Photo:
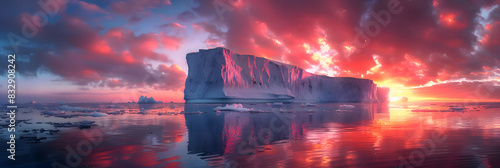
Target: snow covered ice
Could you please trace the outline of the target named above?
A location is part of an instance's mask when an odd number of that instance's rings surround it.
[[[221,106],[214,108],[215,111],[234,111],[245,112],[249,112],[253,110],[253,109],[244,108],[242,104],[233,104],[229,105],[229,104],[223,107]]]
[[[107,114],[95,111],[96,112],[93,112],[89,114],[85,114],[85,116],[99,117],[103,117],[108,115]]]
[[[270,105],[274,106],[281,106],[285,105],[281,102],[275,102]]]
[[[349,109],[353,109],[356,107],[353,105],[340,105],[339,108],[340,109],[344,110]]]
[[[194,53],[189,53],[186,58],[189,67],[188,74],[185,85],[184,98],[187,103],[209,103],[232,102],[387,102],[389,88],[379,88],[372,80],[347,77],[331,77],[312,74],[296,66],[286,64],[251,55],[241,55],[224,48],[213,48],[215,49],[204,50]]]
[[[159,103],[163,103],[160,101],[154,101],[156,100],[152,97],[148,98],[147,96],[142,96],[142,94],[137,103],[140,104],[148,104]]]

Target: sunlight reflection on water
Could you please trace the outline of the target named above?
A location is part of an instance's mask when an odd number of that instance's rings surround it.
[[[347,166],[366,167],[394,167],[400,165],[401,158],[411,161],[411,153],[420,150],[423,143],[428,141],[437,132],[445,136],[443,143],[436,143],[432,154],[424,156],[420,167],[445,166],[500,167],[500,112],[497,104],[479,105],[467,107],[475,110],[453,111],[455,104],[438,103],[409,104],[385,104],[353,103],[354,109],[342,109],[338,107],[343,103],[328,103],[315,106],[306,106],[299,104],[287,104],[277,107],[266,104],[242,104],[246,108],[252,108],[261,112],[216,112],[212,109],[222,104],[158,104],[148,105],[126,104],[73,104],[69,106],[85,108],[109,114],[104,117],[83,116],[85,112],[59,111],[58,104],[38,105],[27,105],[20,108],[18,135],[26,138],[19,139],[16,156],[22,161],[11,162],[3,157],[0,163],[4,167],[50,167],[54,162],[66,164],[68,155],[67,146],[76,150],[79,142],[86,141],[85,130],[99,130],[103,134],[102,143],[92,147],[89,155],[81,156],[79,167],[203,167],[212,166],[219,167],[230,166],[253,167],[339,167]],[[86,120],[95,122],[90,129],[77,125]],[[37,142],[30,141],[25,137],[48,137]],[[41,115],[42,111],[55,111],[58,115]],[[53,127],[59,123],[68,123],[73,124],[65,127]],[[4,139],[8,132],[4,127],[0,132]],[[439,112],[415,112],[425,110],[439,110]],[[7,119],[2,115],[2,123]]]

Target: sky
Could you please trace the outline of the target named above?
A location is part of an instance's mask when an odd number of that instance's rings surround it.
[[[500,0],[465,0],[461,1],[447,0],[359,0],[355,1],[339,0],[123,0],[98,1],[54,0],[39,1],[19,0],[0,2],[0,55],[6,60],[8,54],[16,54],[17,102],[121,102],[136,101],[140,95],[150,96],[165,102],[183,102],[184,84],[188,69],[185,57],[187,53],[209,48],[224,47],[236,53],[254,55],[298,66],[312,73],[336,77],[351,77],[371,79],[380,86],[391,87],[391,101],[403,97],[408,97],[410,101],[500,101]],[[0,65],[3,72],[7,71],[7,61],[1,61]],[[0,88],[7,91],[7,82],[2,82]],[[7,81],[6,73],[2,73],[1,80]],[[1,101],[8,102],[3,95]]]

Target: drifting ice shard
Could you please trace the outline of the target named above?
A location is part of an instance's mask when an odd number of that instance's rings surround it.
[[[216,48],[207,50],[199,50],[199,52],[187,54],[187,62],[189,67],[188,76],[185,83],[184,98],[187,103],[254,102],[275,102],[279,101],[288,102],[384,102],[388,101],[388,88],[382,89],[382,92],[377,93],[377,86],[372,80],[347,77],[331,77],[311,74],[296,66],[286,64],[250,55],[240,55],[224,48]]]

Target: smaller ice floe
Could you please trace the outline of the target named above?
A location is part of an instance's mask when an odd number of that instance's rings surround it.
[[[145,111],[141,111],[136,114],[143,114],[144,115],[149,113]]]
[[[285,110],[280,108],[278,111],[281,113],[291,113],[293,111],[285,111]]]
[[[94,117],[103,117],[107,115],[105,113],[97,112],[93,112],[91,116]]]
[[[77,107],[73,107],[65,105],[57,107],[61,110],[70,111],[86,112],[90,112],[93,110]]]
[[[201,111],[195,112],[187,112],[183,111],[179,113],[182,114],[201,114],[206,112],[199,112]]]
[[[353,105],[348,105],[342,104],[344,105],[340,105],[339,108],[339,109],[344,110],[350,110],[355,108],[355,106]]]
[[[248,112],[253,111],[253,109],[244,108],[242,104],[230,104],[232,105],[227,104],[227,105],[223,107],[221,106],[214,108],[215,111],[231,111]]]
[[[304,104],[303,102],[302,106],[310,107],[314,107],[319,106],[317,104],[307,103]]]
[[[99,112],[93,112],[90,114],[85,114],[85,116],[99,117],[103,117],[107,115],[107,114]]]
[[[285,105],[281,102],[275,102],[270,105],[274,106],[281,106]]]

